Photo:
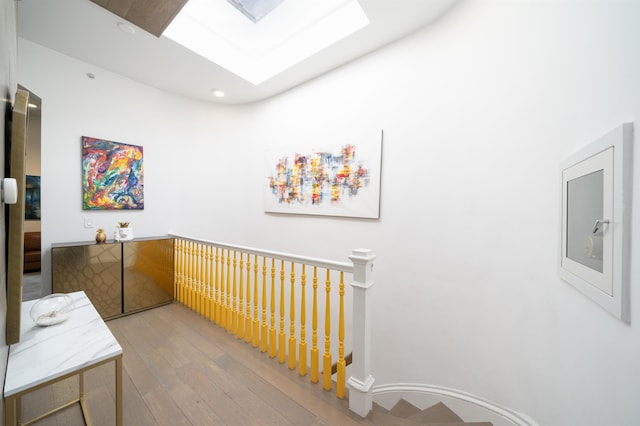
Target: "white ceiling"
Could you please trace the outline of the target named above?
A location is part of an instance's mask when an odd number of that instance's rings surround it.
[[[313,56],[256,86],[184,48],[166,37],[158,38],[136,27],[135,34],[129,34],[120,30],[117,24],[125,20],[88,0],[22,0],[18,3],[18,36],[25,39],[105,69],[158,88],[205,101],[224,103],[247,103],[261,100],[285,91],[401,38],[431,23],[448,10],[457,0],[360,0],[361,5],[371,22],[368,26]],[[212,93],[213,88],[224,90],[225,98],[215,98]],[[86,71],[96,73],[92,68]]]

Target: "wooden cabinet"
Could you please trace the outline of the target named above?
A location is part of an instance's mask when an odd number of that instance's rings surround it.
[[[52,286],[53,292],[67,293],[81,290],[85,292],[104,320],[169,303],[173,300],[173,238],[143,238],[125,242],[109,242],[101,244],[91,243],[61,243],[52,245]]]

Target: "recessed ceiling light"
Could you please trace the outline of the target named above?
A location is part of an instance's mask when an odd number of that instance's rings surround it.
[[[369,24],[369,20],[357,0],[285,1],[258,22],[254,23],[243,16],[229,2],[205,0],[190,0],[166,29],[163,35],[256,85],[261,83],[346,37]]]
[[[128,24],[129,23],[122,22],[118,22],[117,25],[118,28],[123,32],[127,34],[132,35],[135,33],[135,28]]]
[[[220,98],[225,96],[225,92],[219,89],[214,89],[213,88],[212,93],[215,97],[219,97]]]

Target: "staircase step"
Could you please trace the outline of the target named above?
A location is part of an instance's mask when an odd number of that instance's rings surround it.
[[[491,422],[465,422],[454,412],[441,402],[422,410],[402,398],[389,411],[374,402],[373,409],[369,414],[367,418],[374,424],[388,426],[415,426],[419,425],[436,426],[493,426]]]
[[[450,423],[463,422],[463,419],[461,418],[443,403],[440,402],[426,409],[413,414],[407,417],[414,421],[421,423],[437,422],[442,423]]]
[[[389,411],[390,415],[401,418],[407,418],[411,416],[419,414],[422,411],[418,408],[404,399],[400,399]]]
[[[414,423],[409,420],[397,417],[392,416],[386,413],[379,412],[376,410],[372,410],[367,417],[367,420],[371,422],[371,424],[377,425],[392,426],[404,426],[411,425]]]
[[[432,423],[416,423],[419,424],[431,426],[492,426],[494,425],[490,422],[443,422],[434,422],[436,423],[430,422]]]

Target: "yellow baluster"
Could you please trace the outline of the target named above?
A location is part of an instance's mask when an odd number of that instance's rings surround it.
[[[184,240],[183,245],[182,273],[183,278],[182,283],[182,291],[183,293],[182,298],[183,302],[182,303],[186,306],[188,306],[188,292],[189,280],[188,273],[189,251],[188,253],[189,245],[188,247],[189,242]]]
[[[220,269],[219,264],[220,257],[219,256],[219,248],[217,247],[215,248],[214,263],[215,270],[214,273],[214,279],[215,303],[214,301],[215,307],[214,320],[216,324],[220,325],[221,319],[220,286],[219,273]]]
[[[247,343],[251,342],[252,338],[252,327],[251,306],[252,308],[251,299],[251,281],[250,277],[251,267],[251,255],[247,253],[246,272],[247,279],[246,290],[246,314],[245,337],[245,342]]]
[[[285,279],[284,260],[282,260],[280,270],[280,300],[279,331],[278,354],[278,363],[284,363],[286,359],[286,335],[284,329],[285,322],[284,318],[285,314],[285,302],[284,287]]]
[[[179,301],[179,240],[174,238],[173,245],[174,254],[173,261],[174,268],[173,281],[173,298]]]
[[[209,318],[209,305],[208,303],[209,299],[208,276],[207,253],[208,245],[204,244],[203,243],[201,252],[202,252],[201,262],[202,280],[201,278],[202,286],[202,314],[205,318]]]
[[[226,301],[225,305],[226,319],[226,330],[231,332],[232,326],[232,314],[233,312],[231,302],[231,270],[230,272],[231,264],[231,254],[229,249],[227,250],[226,271]]]
[[[191,255],[191,275],[192,279],[191,292],[191,309],[199,314],[198,307],[198,284],[199,286],[198,277],[198,243],[193,242],[192,246]]]
[[[187,306],[193,310],[194,302],[194,288],[195,284],[194,269],[194,250],[195,242],[188,242],[188,265],[187,269],[188,283],[187,287],[188,291],[188,299]]]
[[[183,304],[188,307],[189,287],[189,278],[188,274],[189,262],[189,242],[185,241],[183,245],[183,264],[182,268],[183,272]]]
[[[244,262],[244,253],[240,252],[239,269],[239,297],[238,320],[237,337],[241,339],[244,338],[245,330],[245,321],[244,290],[243,274]]]
[[[191,309],[193,309],[193,284],[194,286],[193,279],[193,271],[192,267],[193,263],[193,242],[188,242],[188,249],[187,253],[188,257],[187,270],[187,274],[188,280],[187,285],[188,293],[187,302],[187,306]]]
[[[203,317],[206,317],[206,277],[205,273],[206,267],[206,245],[201,244],[199,249],[200,281],[200,312]]]
[[[318,284],[317,269],[314,265],[313,280],[313,285],[312,283],[313,290],[312,323],[312,346],[310,352],[310,379],[312,383],[317,383],[319,380],[319,360],[318,337],[317,329],[318,327],[318,315],[317,290]]]
[[[228,294],[225,290],[225,264],[226,258],[224,249],[221,249],[220,275],[220,289],[221,297],[220,301],[221,307],[220,321],[220,325],[222,328],[226,328],[227,320],[227,306],[228,301],[226,295]]]
[[[201,298],[202,302],[202,315],[207,319],[208,295],[207,272],[207,245],[203,244],[201,250],[201,278],[202,294]]]
[[[181,275],[180,277],[181,271],[180,263],[181,259],[181,240],[176,238],[174,241],[174,298],[180,302],[181,302]]]
[[[346,391],[346,362],[344,356],[344,340],[345,328],[344,297],[345,292],[344,277],[344,273],[340,271],[339,296],[339,326],[338,330],[339,336],[338,357],[337,366],[336,395],[339,399],[344,399]]]
[[[300,320],[300,333],[299,356],[299,375],[304,377],[307,373],[307,355],[306,332],[306,284],[305,265],[302,263],[301,276],[301,297]]]
[[[193,311],[197,312],[197,276],[197,243],[193,242],[191,249],[191,254],[190,258],[191,262],[190,266],[191,286],[191,297],[190,306]]]
[[[330,270],[326,269],[326,287],[325,322],[325,351],[323,357],[323,389],[330,390],[332,386],[331,379],[331,373],[332,359],[330,351],[330,330],[331,332],[330,323],[330,288],[331,284],[330,279]]]
[[[276,304],[275,289],[275,275],[276,277],[275,259],[272,259],[271,272],[270,303],[270,318],[269,341],[269,356],[272,358],[276,357],[277,350],[275,318],[275,308]]]
[[[261,331],[260,342],[260,349],[262,353],[267,352],[268,347],[267,322],[267,299],[266,268],[266,263],[263,262],[263,271],[262,294],[262,301],[261,308],[262,306],[261,326],[260,333]]]
[[[197,298],[196,305],[197,309],[195,310],[201,315],[203,315],[203,298],[204,294],[203,290],[203,286],[202,261],[202,244],[197,244],[196,249],[196,255],[195,259],[196,269],[196,294]]]
[[[208,293],[207,284],[207,279],[206,270],[207,272],[206,252],[207,246],[204,244],[202,244],[201,249],[200,265],[201,275],[201,302],[202,306],[201,308],[203,317],[207,318],[207,291]]]
[[[180,299],[182,304],[186,306],[186,241],[183,240],[181,243],[180,274],[181,277],[180,282]]]
[[[207,283],[208,293],[207,307],[208,313],[207,318],[212,321],[214,320],[215,316],[215,292],[213,274],[213,247],[209,245],[207,248]]]
[[[238,311],[237,288],[237,281],[236,277],[237,269],[237,265],[236,250],[233,253],[233,277],[232,292],[233,296],[232,305],[232,322],[231,320],[232,325],[231,332],[236,335],[238,330]]]
[[[188,241],[183,241],[183,248],[182,271],[182,301],[183,305],[188,306],[188,245]]]
[[[185,274],[186,268],[185,264],[186,260],[186,256],[185,249],[186,243],[183,239],[180,244],[180,301],[184,306],[186,303],[186,291]]]
[[[297,342],[295,335],[295,296],[294,298],[295,290],[295,264],[291,261],[291,266],[290,281],[291,285],[290,294],[290,323],[289,338],[288,361],[288,368],[292,370],[296,368],[296,364]]]
[[[193,287],[193,301],[192,310],[199,314],[199,259],[198,255],[199,244],[194,242],[193,246],[192,259],[192,265]]]
[[[195,247],[196,243],[191,241],[190,245],[189,258],[189,301],[188,305],[191,310],[196,310],[194,309],[195,303],[195,288],[196,284],[195,273],[195,266],[194,268],[195,260]]]
[[[192,311],[198,312],[197,306],[198,300],[198,273],[197,250],[198,244],[195,242],[193,242],[191,252],[191,270],[190,274],[192,279],[191,282],[191,303],[190,303]]]
[[[198,254],[198,243],[194,242],[192,247],[191,262],[192,286],[192,295],[191,308],[194,312],[198,313]]]
[[[254,348],[259,346],[260,334],[259,310],[258,305],[258,267],[258,259],[256,255],[254,255],[254,307],[253,324],[253,328],[252,345]],[[263,283],[265,279],[266,271],[265,258],[263,256]]]

